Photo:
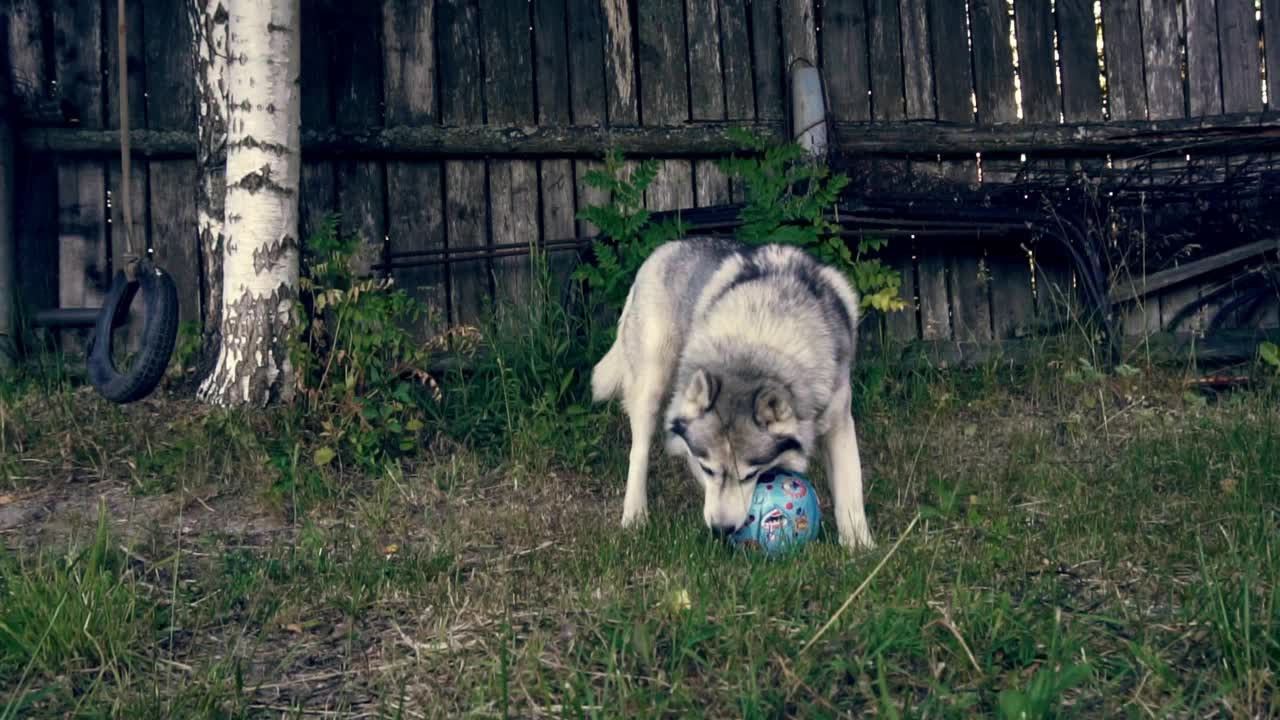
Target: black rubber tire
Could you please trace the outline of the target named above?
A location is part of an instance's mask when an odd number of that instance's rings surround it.
[[[88,351],[88,372],[91,383],[104,398],[119,404],[131,403],[145,398],[158,386],[166,371],[176,343],[179,307],[175,284],[169,274],[147,262],[142,262],[137,271],[137,280],[131,283],[123,272],[118,272],[101,308]],[[112,330],[126,321],[131,304],[140,290],[142,298],[144,323],[141,339],[141,350],[126,373],[119,372],[114,365]]]

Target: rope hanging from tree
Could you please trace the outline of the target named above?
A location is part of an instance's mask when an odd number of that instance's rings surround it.
[[[119,107],[121,164],[121,181],[120,194],[122,225],[125,240],[124,271],[131,280],[135,278],[138,256],[133,245],[130,189],[131,185],[130,130],[129,121],[129,98],[127,78],[127,50],[126,37],[127,27],[126,0],[118,0],[117,28],[118,32],[118,66],[117,79]]]

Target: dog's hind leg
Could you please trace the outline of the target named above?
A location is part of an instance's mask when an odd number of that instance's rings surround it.
[[[624,401],[630,422],[631,436],[631,445],[622,519],[622,526],[629,527],[641,524],[647,519],[647,479],[650,447],[663,395],[664,380],[657,371],[662,363],[656,363],[633,378],[624,389]]]
[[[842,544],[853,549],[870,549],[876,547],[869,530],[865,514],[861,465],[854,421],[851,411],[851,390],[846,383],[838,393],[829,410],[828,430],[822,438],[825,454],[827,475],[831,489],[837,526]]]

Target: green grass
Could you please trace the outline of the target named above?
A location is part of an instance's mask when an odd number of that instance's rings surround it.
[[[0,531],[0,717],[251,717],[323,713],[388,717],[1199,717],[1270,717],[1280,713],[1276,673],[1280,668],[1280,392],[1265,376],[1249,390],[1208,397],[1186,393],[1180,370],[1151,368],[1103,374],[1082,363],[1073,344],[1047,344],[1044,356],[1019,369],[998,361],[965,372],[901,366],[872,351],[861,357],[855,405],[876,551],[851,556],[836,545],[833,527],[799,556],[775,561],[731,551],[700,527],[700,499],[675,461],[655,462],[649,526],[632,533],[618,529],[627,439],[619,411],[586,402],[586,372],[607,337],[592,323],[537,303],[480,328],[485,347],[468,369],[443,376],[432,436],[419,453],[373,474],[307,464],[312,448],[290,413],[226,413],[166,394],[124,409],[104,402],[63,373],[36,374],[0,386],[0,514],[39,509]]]

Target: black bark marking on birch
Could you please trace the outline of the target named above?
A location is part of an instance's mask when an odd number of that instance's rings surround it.
[[[244,138],[235,143],[230,144],[234,147],[257,149],[282,157],[287,155],[290,151],[287,145],[278,143],[264,142],[258,140],[252,136],[245,136]]]
[[[287,26],[275,24],[274,22],[268,22],[267,28],[269,33],[282,33],[286,34],[291,32],[291,28]]]
[[[236,388],[222,397],[236,404],[249,404],[259,406],[290,401],[293,395],[293,375],[289,357],[289,339],[293,332],[293,308],[297,296],[289,287],[280,287],[269,296],[259,297],[246,293],[227,307],[229,311],[224,319],[224,332],[228,345],[223,351],[234,351],[240,360],[234,369],[225,363],[220,370],[223,376],[214,378],[214,386],[220,388],[239,384],[248,378],[248,395],[247,400]],[[276,310],[283,304],[287,304],[291,311],[282,314]],[[264,358],[260,361],[256,359],[259,354]],[[274,370],[276,378],[269,377]]]
[[[277,242],[260,247],[253,252],[253,264],[255,273],[261,274],[278,266],[285,258],[286,254],[298,251],[299,245],[296,238],[286,234]]]
[[[292,196],[296,192],[292,189],[283,186],[271,179],[271,170],[269,165],[263,165],[261,169],[247,174],[227,187],[242,189],[252,194],[265,190],[286,196]]]

